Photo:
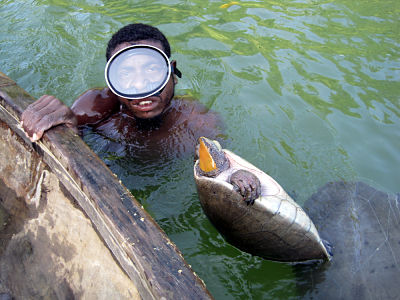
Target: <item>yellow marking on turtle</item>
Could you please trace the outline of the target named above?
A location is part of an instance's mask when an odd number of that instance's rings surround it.
[[[199,142],[200,142],[199,153],[199,166],[203,172],[209,172],[214,170],[217,168],[216,164],[213,159],[202,139],[200,137]]]

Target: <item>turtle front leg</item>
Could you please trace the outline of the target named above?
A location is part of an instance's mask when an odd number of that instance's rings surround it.
[[[246,170],[238,170],[232,174],[230,178],[230,182],[233,186],[235,190],[240,193],[244,201],[249,205],[253,205],[255,200],[260,196],[261,192],[261,184],[259,179],[252,173]]]

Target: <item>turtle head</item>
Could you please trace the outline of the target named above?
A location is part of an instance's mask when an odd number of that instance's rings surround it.
[[[201,137],[199,139],[199,145],[197,150],[199,159],[198,168],[197,168],[200,175],[211,177],[216,177],[220,173],[225,170],[229,168],[229,162],[226,157],[218,141],[207,139],[209,138]]]

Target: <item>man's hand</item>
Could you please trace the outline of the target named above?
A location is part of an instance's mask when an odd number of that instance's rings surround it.
[[[43,135],[45,131],[57,125],[64,124],[78,133],[77,124],[77,118],[70,108],[65,105],[58,99],[53,96],[44,95],[35,102],[28,106],[26,110],[22,113],[21,120],[21,124],[26,132],[29,139],[34,142],[40,139]]]

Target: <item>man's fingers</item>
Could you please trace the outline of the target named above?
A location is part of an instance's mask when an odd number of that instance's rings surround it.
[[[36,101],[32,104],[30,105],[30,109],[37,111],[38,111],[45,107],[49,105],[49,103],[53,101],[54,99],[59,100],[53,96],[49,95],[43,95]]]
[[[30,137],[33,135],[35,126],[43,117],[53,112],[56,106],[50,103],[60,101],[52,96],[45,95],[41,97],[37,101],[28,106],[26,110],[22,114],[21,118],[23,127]]]
[[[76,130],[77,120],[71,109],[69,108],[58,99],[53,96],[43,95],[45,96],[40,97],[38,101],[30,105],[23,113],[21,119],[21,124],[31,141],[36,141],[42,137],[45,131],[55,126],[62,124],[66,124],[67,126]]]
[[[61,109],[51,112],[50,112],[42,117],[38,122],[34,124],[32,128],[34,133],[36,133],[39,140],[42,136],[44,132],[53,127],[62,124],[69,124],[69,126],[72,126],[72,123],[66,120],[66,115],[68,115],[68,109],[66,106],[65,109]]]
[[[54,98],[53,96],[45,95],[44,95],[41,97],[36,101],[28,106],[22,114],[22,118],[23,123],[25,123],[30,120],[30,115],[39,111],[48,105]]]
[[[30,137],[29,138],[31,142],[35,142],[39,140],[43,136],[43,132],[39,133],[33,133],[33,135],[34,136]]]

